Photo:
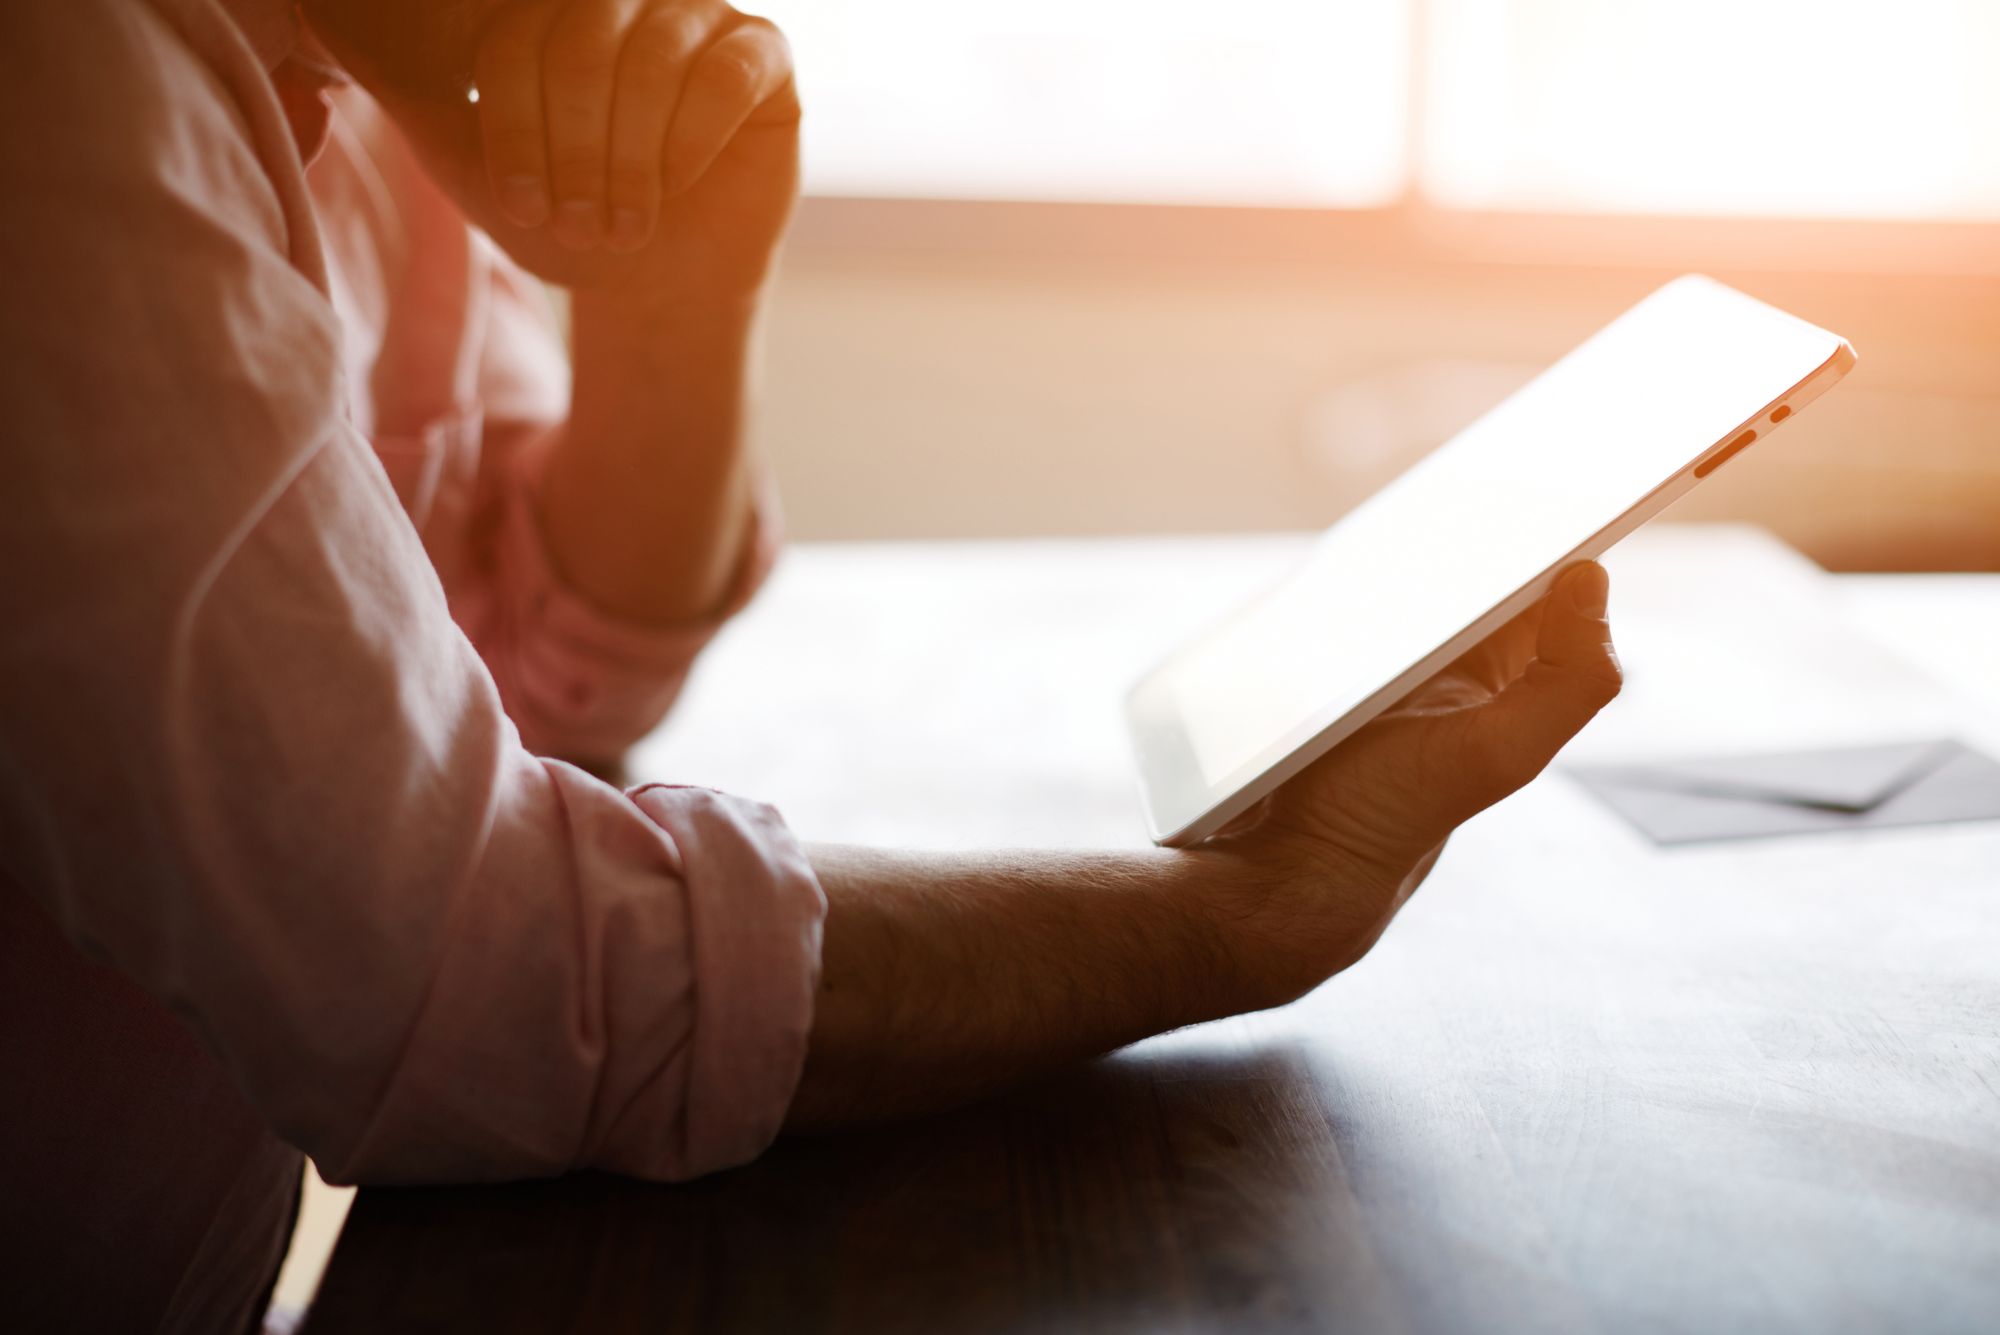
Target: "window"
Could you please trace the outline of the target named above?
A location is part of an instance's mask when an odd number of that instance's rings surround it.
[[[1143,202],[1364,206],[1385,204],[1402,193],[1408,176],[1406,107],[1411,33],[1407,0],[1238,0],[1193,4],[1169,0],[770,0],[760,8],[785,29],[795,50],[806,107],[807,188],[818,194]]]
[[[1554,210],[1868,217],[2000,217],[2000,3],[1984,0],[1430,0],[1422,190],[1442,205]]]
[[[764,7],[792,36],[807,102],[808,190],[824,195],[1371,208],[1407,200],[1452,209],[1950,219],[2000,219],[2000,5],[1993,0],[1301,0],[957,0],[773,0]]]

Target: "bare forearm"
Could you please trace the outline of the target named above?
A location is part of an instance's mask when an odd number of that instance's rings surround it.
[[[577,293],[573,310],[577,380],[572,416],[543,477],[539,511],[552,558],[569,584],[608,612],[642,622],[667,623],[708,615],[726,597],[743,553],[751,505],[751,473],[744,442],[748,368],[755,312],[754,296],[635,295],[586,289]]]
[[[1217,930],[1222,920],[1200,855],[1159,850],[1112,854],[927,855],[820,846],[810,854],[829,899],[822,980],[806,1067],[789,1121],[794,1130],[911,1113],[965,1101],[1040,1069],[1109,1050],[1148,1035],[1255,1006]]]
[[[1620,688],[1606,617],[1604,571],[1590,564],[1568,573],[1534,619],[1520,618],[1195,850],[1102,854],[905,855],[821,847],[810,854],[828,897],[822,986],[790,1126],[804,1128],[917,1111],[973,1097],[1036,1069],[1106,1050],[1168,1028],[1290,1001],[1362,958],[1432,869],[1453,826],[1527,784]]]

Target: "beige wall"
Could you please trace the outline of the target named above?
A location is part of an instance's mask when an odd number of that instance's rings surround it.
[[[1080,258],[969,249],[922,252],[806,242],[788,253],[771,321],[760,431],[780,471],[794,535],[811,538],[1227,530],[1321,525],[1672,272],[1621,267],[1192,260],[1161,254]],[[1757,519],[1835,567],[2000,567],[2000,303],[1995,281],[1926,276],[1859,279],[1800,272],[1717,272],[1719,276],[1850,336],[1862,358],[1848,382],[1773,439],[1741,456],[1677,512],[1680,517]]]

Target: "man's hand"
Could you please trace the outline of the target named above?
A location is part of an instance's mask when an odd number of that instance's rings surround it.
[[[744,571],[756,479],[744,432],[751,341],[772,261],[797,195],[799,109],[788,48],[775,27],[711,0],[466,0],[467,29],[454,47],[479,96],[444,64],[427,78],[394,78],[385,52],[322,30],[329,47],[389,113],[432,175],[468,216],[537,276],[575,289],[571,310],[575,384],[570,417],[543,470],[537,504],[550,558],[565,582],[598,608],[635,623],[677,625],[714,615]]]
[[[527,268],[548,281],[570,286],[684,290],[708,299],[754,293],[762,284],[797,197],[799,105],[788,44],[770,22],[741,14],[719,0],[516,0],[488,17],[474,39],[472,66],[477,101],[416,98],[368,77],[368,52],[338,51],[385,105],[465,212]]]
[[[1452,828],[1527,784],[1620,689],[1621,677],[1606,618],[1607,578],[1601,566],[1588,562],[1565,573],[1551,593],[1281,789],[1198,852],[1216,868],[1224,922],[1253,995],[1266,988],[1267,1003],[1293,998],[1362,957],[1428,873]]]
[[[1553,593],[1340,746],[1218,837],[1192,850],[1109,854],[921,855],[826,847],[811,852],[829,901],[822,982],[804,1076],[790,1116],[793,1127],[814,1127],[934,1108],[971,1097],[1056,1062],[1092,1055],[1167,1029],[1289,1001],[1362,957],[1431,868],[1452,828],[1527,783],[1620,688],[1605,615],[1606,575],[1591,563],[1567,573]]]

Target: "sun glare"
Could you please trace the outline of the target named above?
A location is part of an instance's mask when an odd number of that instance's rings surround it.
[[[1349,0],[1235,0],[1221,24],[1215,6],[1170,0],[1011,0],[1002,6],[942,5],[932,0],[776,0],[766,8],[791,34],[807,99],[808,186],[819,193],[1368,207],[1412,193],[1447,206],[1554,211],[2000,218],[2000,5],[1990,0]]]

